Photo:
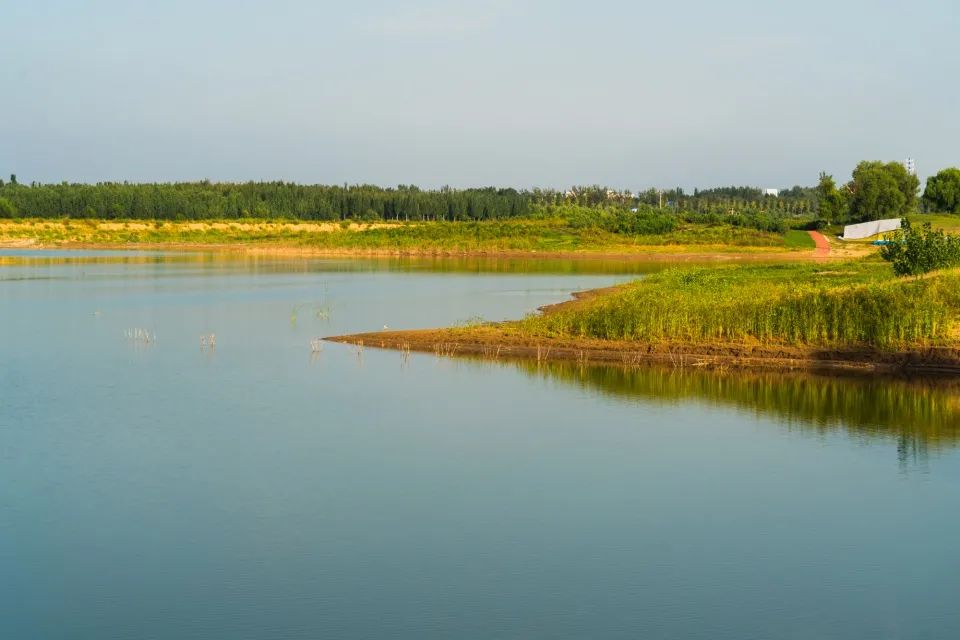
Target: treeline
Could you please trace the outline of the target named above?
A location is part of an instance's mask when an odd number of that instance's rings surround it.
[[[93,184],[20,184],[13,175],[8,183],[0,179],[0,217],[9,217],[191,220],[257,218],[282,218],[325,221],[356,220],[471,221],[523,217],[570,207],[625,210],[655,209],[663,214],[719,219],[735,215],[744,218],[778,218],[808,214],[817,207],[811,195],[815,190],[796,187],[781,198],[763,195],[760,190],[747,187],[718,188],[687,194],[681,188],[640,192],[616,191],[602,186],[574,187],[566,191],[537,189],[520,191],[494,188],[422,190],[412,184],[389,188],[367,185],[303,185],[286,182],[213,183],[209,181],[141,184],[108,182]]]
[[[208,181],[185,183],[136,184],[124,183],[70,184],[18,184],[13,176],[9,183],[0,182],[0,216],[18,215],[43,218],[66,217],[72,218],[189,220],[255,218],[288,218],[306,220],[479,220],[509,218],[530,215],[532,201],[530,195],[513,189],[479,189],[422,191],[416,187],[402,185],[394,189],[366,185],[348,186],[303,185],[283,182],[213,183]]]
[[[390,188],[368,185],[304,185],[286,182],[215,183],[208,181],[177,183],[20,184],[13,175],[9,181],[0,180],[0,217],[190,220],[218,219],[277,218],[324,221],[350,220],[475,221],[546,215],[572,216],[578,226],[588,217],[591,225],[637,233],[642,229],[665,228],[664,220],[745,226],[767,231],[780,231],[800,219],[837,223],[902,216],[918,209],[960,213],[960,169],[947,169],[930,178],[922,198],[918,198],[919,181],[898,162],[861,162],[845,185],[837,185],[831,176],[822,173],[817,187],[796,186],[771,195],[751,186],[718,187],[686,193],[681,187],[665,190],[650,189],[636,193],[596,185],[572,187],[568,190],[492,188],[422,190],[411,184]]]
[[[816,191],[818,217],[825,223],[838,223],[857,222],[905,216],[918,210],[929,212],[960,213],[960,169],[954,168],[945,169],[928,178],[922,198],[918,198],[920,183],[919,179],[898,162],[862,161],[852,172],[851,180],[843,185],[838,186],[831,175],[822,172]]]
[[[767,195],[760,188],[735,186],[714,188],[703,190],[695,189],[692,195],[679,187],[664,190],[650,189],[636,193],[614,190],[598,185],[586,186],[576,186],[566,191],[532,190],[536,204],[547,205],[574,204],[589,207],[619,205],[631,208],[646,205],[660,209],[666,208],[678,212],[724,215],[735,213],[776,217],[811,215],[817,208],[817,193],[816,188],[797,186],[779,191],[779,196]]]

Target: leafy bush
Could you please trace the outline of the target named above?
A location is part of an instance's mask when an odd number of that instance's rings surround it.
[[[674,216],[661,213],[657,210],[647,206],[641,206],[636,211],[615,207],[586,207],[574,205],[555,207],[555,213],[561,215],[573,229],[598,229],[614,233],[636,235],[658,235],[672,232],[676,227],[677,221]]]
[[[889,243],[881,248],[881,255],[883,259],[892,263],[894,271],[898,276],[916,276],[936,270],[960,265],[960,237],[946,235],[942,230],[933,230],[929,222],[918,228],[913,227],[905,218],[902,222],[902,229],[889,235]]]
[[[8,199],[0,197],[0,218],[13,218],[17,216],[17,211],[15,207]]]
[[[684,221],[697,224],[720,225],[728,224],[734,227],[774,233],[785,233],[789,226],[784,218],[764,212],[744,210],[720,215],[716,212],[704,213],[686,212],[682,214]]]

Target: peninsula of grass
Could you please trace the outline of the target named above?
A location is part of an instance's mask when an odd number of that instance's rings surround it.
[[[671,268],[617,288],[594,292],[517,321],[438,330],[376,333],[337,339],[342,341],[444,353],[475,354],[490,357],[518,357],[636,364],[657,361],[675,366],[720,367],[734,366],[794,369],[912,369],[960,373],[960,270],[941,271],[919,278],[895,278],[889,264],[873,259],[824,264],[739,265],[707,268]]]
[[[805,232],[778,233],[722,224],[684,223],[662,233],[631,234],[573,225],[565,218],[521,218],[473,222],[316,222],[277,220],[234,220],[170,221],[67,219],[0,219],[0,245],[63,248],[178,248],[264,250],[294,250],[316,254],[445,255],[528,254],[573,256],[582,254],[629,255],[674,253],[685,254],[770,254],[803,257],[813,246]]]

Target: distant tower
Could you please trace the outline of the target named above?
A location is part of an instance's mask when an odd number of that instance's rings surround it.
[[[910,175],[917,176],[916,166],[916,162],[914,158],[909,157],[903,162],[904,166]]]

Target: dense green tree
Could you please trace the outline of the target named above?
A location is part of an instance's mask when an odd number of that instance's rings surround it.
[[[877,161],[864,161],[859,164],[853,172],[853,178],[848,187],[850,194],[850,215],[855,220],[876,220],[904,215],[914,210],[916,203],[916,194],[919,187],[919,180],[907,171],[902,164],[895,162],[885,163]]]
[[[926,188],[923,195],[924,204],[930,209],[943,212],[960,213],[960,168],[947,168],[928,178]]]
[[[7,198],[0,197],[0,218],[11,218],[17,216],[17,211],[14,205]]]

